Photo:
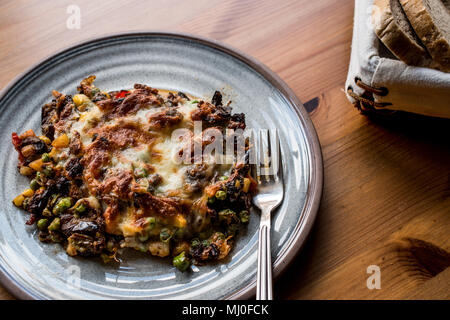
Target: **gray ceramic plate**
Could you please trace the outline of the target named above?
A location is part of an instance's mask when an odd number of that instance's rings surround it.
[[[323,172],[320,146],[313,126],[300,102],[282,80],[268,69],[253,59],[219,43],[187,35],[155,32],[143,32],[110,36],[83,43],[56,54],[32,68],[9,85],[0,93],[0,134],[4,142],[0,148],[1,185],[0,240],[0,280],[16,297],[32,299],[210,299],[250,298],[254,293],[257,259],[257,238],[258,214],[253,212],[248,231],[241,235],[229,258],[225,262],[197,268],[185,273],[177,272],[167,261],[130,251],[125,254],[124,261],[120,266],[104,265],[100,261],[69,257],[59,246],[37,241],[35,228],[24,225],[28,215],[12,205],[11,200],[28,186],[28,180],[16,171],[16,154],[9,140],[13,131],[21,132],[30,128],[40,133],[40,107],[51,99],[51,90],[74,94],[78,83],[87,75],[96,74],[98,87],[110,90],[132,87],[134,83],[145,83],[157,88],[178,90],[208,99],[217,88],[225,94],[225,99],[230,99],[235,112],[244,112],[247,116],[247,123],[250,128],[278,128],[280,132],[286,191],[284,201],[273,218],[272,247],[275,277],[282,272],[298,252],[312,226],[320,202]]]

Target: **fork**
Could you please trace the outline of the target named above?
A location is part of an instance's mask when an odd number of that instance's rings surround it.
[[[271,220],[271,212],[278,207],[282,200],[284,192],[283,181],[283,173],[278,132],[275,128],[274,134],[270,134],[270,130],[260,130],[254,145],[257,145],[256,152],[255,178],[258,184],[258,193],[253,199],[253,204],[261,210],[261,217],[259,231],[258,258],[257,281],[257,287],[256,300],[273,300],[272,272],[272,268],[270,240]]]

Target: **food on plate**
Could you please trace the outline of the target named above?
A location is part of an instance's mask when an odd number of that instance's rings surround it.
[[[172,265],[183,271],[192,263],[199,264],[209,261],[223,259],[229,254],[238,233],[248,222],[252,196],[256,191],[256,183],[252,178],[249,163],[235,154],[223,156],[226,161],[218,161],[215,153],[209,154],[204,151],[215,143],[224,144],[233,130],[245,129],[245,114],[233,114],[230,105],[222,103],[222,94],[216,90],[211,102],[191,97],[181,92],[158,90],[142,84],[135,84],[133,89],[105,92],[94,86],[95,75],[82,80],[74,96],[53,91],[54,99],[42,107],[41,136],[30,130],[20,134],[12,133],[12,142],[19,155],[18,171],[31,179],[30,186],[14,199],[13,203],[31,213],[27,224],[36,224],[40,241],[61,243],[70,256],[101,256],[105,262],[118,260],[122,248],[131,248],[160,257],[172,257]],[[250,150],[248,140],[244,140],[245,156]],[[237,143],[233,138],[233,153]],[[202,128],[196,132],[198,122]],[[194,152],[197,145],[201,153]]]

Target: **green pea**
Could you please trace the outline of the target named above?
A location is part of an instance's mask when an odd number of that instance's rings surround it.
[[[147,229],[150,230],[154,228],[156,224],[156,218],[152,217],[148,217],[144,220],[146,220],[145,224]]]
[[[52,215],[52,214],[48,208],[45,208],[42,213],[43,216],[47,217],[51,217]]]
[[[50,162],[51,160],[51,159],[48,153],[43,153],[41,158],[43,162]]]
[[[59,198],[60,200],[60,195],[58,194],[52,194],[48,203],[50,207],[51,206],[55,205],[58,200]]]
[[[168,242],[172,237],[172,235],[169,229],[165,228],[163,228],[160,233],[160,240],[163,242]]]
[[[223,209],[225,210],[221,210],[218,214],[220,219],[221,217],[225,218],[229,216],[235,215],[235,212],[233,210],[229,209]]]
[[[195,248],[199,246],[201,243],[199,239],[195,238],[191,240],[190,248],[191,246],[191,248]]]
[[[48,225],[48,219],[44,219],[46,218],[38,220],[37,225],[38,229],[41,230],[41,231],[46,229]]]
[[[145,232],[141,234],[138,237],[138,238],[140,242],[144,242],[148,240],[149,236],[147,232]]]
[[[246,210],[244,210],[239,213],[240,222],[241,221],[243,223],[248,223],[249,219],[249,212]]]
[[[60,215],[63,211],[64,213],[64,209],[58,204],[56,205],[55,205],[52,211],[54,215]]]
[[[31,198],[27,198],[29,197],[25,198],[22,204],[22,207],[25,209],[27,209],[29,203]]]
[[[41,172],[37,171],[39,172],[36,172],[36,176],[35,179],[38,183],[41,182],[42,182],[42,177],[43,179]]]
[[[68,209],[72,204],[72,200],[70,197],[66,197],[59,200],[58,203],[54,206],[53,210],[53,214],[58,215],[62,213]]]
[[[208,198],[207,203],[211,205],[214,204],[215,200],[215,197],[210,197],[212,198]]]
[[[226,192],[222,190],[220,190],[215,193],[215,197],[219,200],[225,200],[226,198]]]
[[[47,166],[43,169],[42,173],[43,172],[46,177],[50,177],[53,176],[54,172],[52,167],[48,166]]]
[[[177,268],[179,270],[183,272],[187,270],[188,269],[190,265],[190,262],[186,255],[184,251],[181,253],[173,258],[173,266]]]
[[[220,181],[224,181],[228,180],[228,176],[224,175],[219,178]]]
[[[56,231],[60,229],[60,218],[55,218],[48,227],[48,230],[51,231]]]
[[[30,188],[34,191],[35,191],[40,188],[40,185],[36,179],[32,179],[34,180],[31,180],[30,184]]]
[[[80,203],[75,210],[78,213],[82,213],[87,210],[86,209],[86,208],[84,204],[82,203]]]

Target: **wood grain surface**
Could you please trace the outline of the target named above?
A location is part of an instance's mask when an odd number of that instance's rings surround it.
[[[255,57],[277,73],[295,92],[310,113],[323,148],[325,179],[323,199],[313,231],[300,255],[275,284],[275,297],[279,299],[450,299],[450,145],[447,139],[450,121],[403,114],[387,117],[363,117],[348,101],[343,92],[350,53],[354,0],[291,0],[281,1],[259,0],[223,0],[95,1],[73,1],[2,0],[0,4],[0,87],[6,86],[12,79],[38,61],[64,47],[99,35],[136,30],[159,30],[187,32],[222,41]],[[81,28],[72,30],[67,28],[67,6],[77,4],[81,10]],[[380,266],[381,289],[369,290],[366,284],[369,265]],[[14,298],[0,286],[0,299]]]

